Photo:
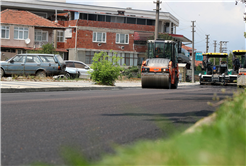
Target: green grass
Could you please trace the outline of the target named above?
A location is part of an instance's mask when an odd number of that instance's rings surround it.
[[[183,134],[175,134],[167,139],[161,139],[154,141],[139,141],[132,145],[123,146],[116,147],[116,153],[112,155],[105,155],[99,162],[89,163],[82,157],[80,153],[68,148],[67,150],[63,150],[62,157],[67,165],[110,165],[114,166],[118,165],[122,166],[137,165],[208,165],[246,165],[246,95],[246,91],[234,95],[233,99],[227,99],[222,106],[217,109],[215,119],[210,125],[204,125],[195,130],[195,132]]]

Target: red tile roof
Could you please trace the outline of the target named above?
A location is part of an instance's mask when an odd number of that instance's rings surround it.
[[[184,45],[182,43],[182,48],[186,50],[190,53],[192,53],[192,48]],[[196,50],[195,48],[194,50]]]
[[[202,66],[202,61],[195,61],[195,66],[199,66],[201,64]]]
[[[68,13],[61,13],[57,14],[57,16],[61,16],[68,17]]]
[[[15,10],[7,9],[3,11],[2,10],[0,18],[1,20],[1,24],[8,24],[25,25],[38,27],[42,27],[59,28],[63,28],[63,26],[57,23],[55,23],[51,21],[40,16],[34,14],[28,11],[21,11]]]

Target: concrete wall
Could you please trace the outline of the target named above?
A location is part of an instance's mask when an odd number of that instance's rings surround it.
[[[10,28],[9,39],[1,39],[1,45],[6,46],[24,47],[28,47],[32,48],[34,45],[34,27],[26,26],[20,26],[20,25],[17,27],[27,27],[29,31],[28,34],[29,39],[31,40],[30,44],[27,44],[26,45],[25,40],[18,40],[14,39],[14,27],[18,25],[11,25],[5,24],[1,24],[1,26],[9,26]]]

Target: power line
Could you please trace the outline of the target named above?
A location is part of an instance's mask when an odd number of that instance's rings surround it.
[[[197,26],[198,30],[200,29],[205,35],[207,33],[201,29],[203,28],[201,28],[197,23],[198,28]]]
[[[165,3],[172,11],[174,13],[182,19],[186,21],[187,22],[191,22],[181,17],[173,10],[172,9],[168,4],[166,1]]]

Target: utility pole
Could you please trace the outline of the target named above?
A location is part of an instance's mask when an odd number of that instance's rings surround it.
[[[194,23],[196,21],[192,21],[192,83],[196,82],[195,81],[194,75],[194,71],[195,67],[194,69],[195,64],[195,60],[194,49],[194,31],[195,33],[194,26],[195,28]]]
[[[220,41],[220,53],[222,53],[222,41]],[[221,65],[221,58],[219,58],[219,65]]]
[[[153,10],[156,10],[156,14],[155,25],[155,39],[153,40],[157,40],[158,36],[158,31],[159,33],[158,29],[159,25],[159,10],[161,10],[160,7],[160,3],[162,3],[158,0],[156,0],[158,1],[153,3],[156,3],[156,9]]]
[[[209,40],[208,42],[209,38],[209,35],[206,35],[206,53],[208,53],[209,45],[208,47]]]
[[[227,45],[228,41],[220,41],[220,53],[226,53],[227,51]],[[223,58],[220,58],[220,63],[218,64],[221,64],[221,59]]]
[[[216,53],[216,47],[217,43],[216,42],[218,41],[214,40],[214,53]],[[215,62],[215,57],[214,60],[214,65],[216,65]]]
[[[222,41],[220,41],[220,53],[222,53]]]

